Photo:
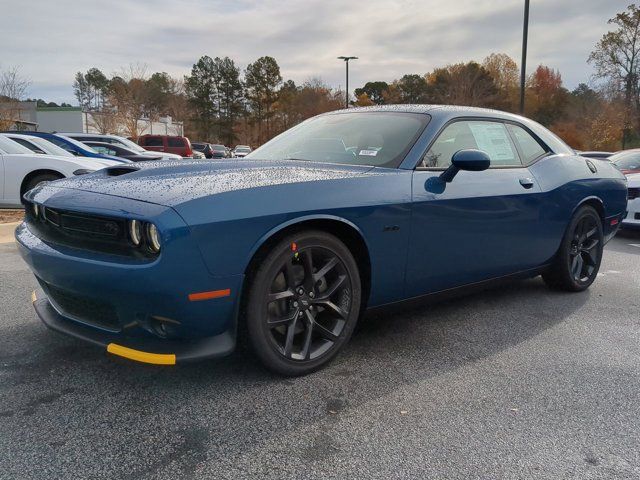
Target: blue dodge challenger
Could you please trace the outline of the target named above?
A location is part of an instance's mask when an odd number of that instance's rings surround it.
[[[254,353],[269,368],[283,375],[300,375],[316,370],[332,359],[348,341],[363,310],[503,279],[541,276],[550,287],[568,291],[583,291],[596,279],[605,243],[614,236],[626,212],[627,194],[625,177],[607,162],[582,158],[551,132],[524,117],[491,110],[449,106],[406,105],[337,111],[312,118],[273,139],[242,160],[123,164],[89,174],[40,186],[25,195],[26,220],[15,230],[20,251],[41,287],[31,295],[35,310],[47,327],[101,346],[112,354],[148,363],[171,364],[230,354],[239,337],[246,337]]]

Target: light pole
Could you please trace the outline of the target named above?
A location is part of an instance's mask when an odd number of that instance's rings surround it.
[[[528,38],[529,10],[529,6],[530,0],[525,0],[524,13],[523,33],[522,52],[521,68],[520,91],[520,113],[523,114],[524,112],[525,94],[526,70],[527,42]]]
[[[358,57],[354,56],[341,56],[336,58],[343,60],[345,62],[346,70],[346,103],[345,101],[346,108],[349,108],[349,61],[352,60],[358,59]]]

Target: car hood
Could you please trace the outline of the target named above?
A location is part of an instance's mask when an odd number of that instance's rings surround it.
[[[233,160],[199,161],[183,161],[155,161],[138,163],[133,165],[120,165],[90,174],[58,181],[54,187],[88,191],[138,200],[172,207],[197,198],[241,190],[269,187],[286,184],[343,179],[366,175],[373,167],[290,161],[265,161],[255,160],[238,162]]]

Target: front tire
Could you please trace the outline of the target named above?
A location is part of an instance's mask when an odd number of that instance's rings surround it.
[[[583,206],[576,212],[567,229],[558,252],[550,269],[542,275],[549,288],[575,292],[585,290],[591,285],[597,276],[601,264],[604,241],[602,223],[600,216],[596,210],[589,206]]]
[[[250,279],[246,316],[247,331],[252,349],[265,366],[276,373],[288,376],[304,375],[323,367],[334,358],[351,336],[358,319],[361,302],[361,285],[358,267],[349,249],[335,236],[319,231],[306,231],[289,235],[276,244],[262,261]]]
[[[47,173],[43,173],[45,174],[40,174],[35,176],[28,181],[25,185],[23,190],[25,193],[30,190],[31,190],[41,184],[57,180],[64,178],[64,176]]]

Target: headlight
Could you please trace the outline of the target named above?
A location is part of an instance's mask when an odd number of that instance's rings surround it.
[[[161,247],[161,243],[159,231],[155,225],[150,222],[147,226],[147,234],[150,248],[155,252],[159,252]]]
[[[140,221],[136,220],[131,220],[129,223],[129,235],[131,240],[135,246],[139,246],[141,242],[142,238],[142,225]]]

